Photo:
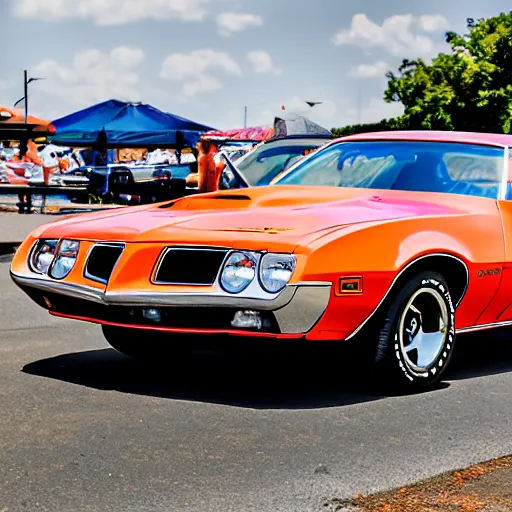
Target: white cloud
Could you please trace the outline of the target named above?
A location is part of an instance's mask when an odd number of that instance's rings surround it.
[[[122,25],[148,19],[159,20],[166,20],[175,19],[183,21],[202,21],[206,15],[205,6],[212,0],[47,0],[43,1],[37,0],[11,0],[13,14],[19,17],[48,21],[60,21],[74,18],[93,21],[96,25]]]
[[[351,71],[351,75],[360,78],[368,78],[385,77],[386,73],[390,70],[390,65],[384,61],[380,60],[372,64],[362,64],[358,66]]]
[[[339,31],[333,38],[334,45],[352,45],[364,48],[382,48],[392,55],[399,57],[421,57],[426,58],[431,57],[439,51],[439,45],[430,37],[420,32],[433,32],[435,27],[439,27],[442,17],[433,15],[416,18],[412,14],[396,15],[386,18],[380,26],[363,14],[357,14],[352,19],[350,28]]]
[[[247,53],[247,59],[252,66],[255,72],[259,74],[272,73],[279,75],[282,71],[275,65],[271,56],[269,53],[263,50],[255,50]]]
[[[219,15],[216,19],[219,30],[222,35],[228,37],[234,33],[243,31],[250,27],[258,27],[263,25],[263,18],[258,15],[248,13],[224,12]]]
[[[429,32],[435,32],[442,31],[448,28],[449,25],[447,20],[444,16],[440,15],[422,15],[419,20],[421,26],[424,31]]]
[[[229,54],[209,49],[192,51],[188,54],[182,53],[175,53],[167,56],[163,63],[160,74],[163,79],[174,81],[182,83],[182,91],[185,97],[191,98],[201,93],[221,89],[223,85],[222,81],[215,73],[220,72],[229,75],[238,76],[242,76],[242,71],[238,64]]]
[[[137,68],[145,58],[142,49],[129,47],[118,47],[107,53],[94,49],[82,51],[76,54],[71,65],[66,65],[53,60],[45,60],[31,70],[31,75],[44,77],[45,81],[37,82],[37,90],[32,96],[35,108],[48,113],[51,117],[55,118],[57,112],[69,112],[69,108],[81,108],[99,102],[113,98],[126,101],[139,101],[141,95],[139,87],[140,78],[137,72]],[[56,110],[49,110],[53,106]]]

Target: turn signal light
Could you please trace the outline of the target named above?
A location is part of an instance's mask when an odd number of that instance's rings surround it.
[[[363,294],[363,280],[362,276],[356,276],[354,277],[343,277],[339,278],[337,287],[336,292],[337,295],[354,294]]]

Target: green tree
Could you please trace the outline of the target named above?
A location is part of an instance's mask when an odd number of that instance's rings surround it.
[[[450,31],[445,37],[451,48],[450,53],[440,53],[429,65],[420,59],[411,61],[404,60],[396,75],[391,72],[387,74],[389,82],[384,98],[388,102],[401,102],[404,106],[404,115],[396,123],[412,129],[439,129],[512,133],[512,12],[490,18],[476,21],[467,19],[468,33],[462,36]]]

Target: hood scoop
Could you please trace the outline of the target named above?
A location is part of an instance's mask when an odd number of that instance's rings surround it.
[[[246,201],[251,201],[251,197],[250,197],[246,195],[229,195],[225,194],[227,195],[217,195],[209,198],[212,200],[235,200],[241,201],[239,200]]]
[[[253,199],[249,195],[232,193],[225,194],[219,193],[211,194],[188,196],[159,206],[160,209],[189,210],[212,210],[219,211],[224,209],[229,210],[235,208],[248,208],[253,203]]]

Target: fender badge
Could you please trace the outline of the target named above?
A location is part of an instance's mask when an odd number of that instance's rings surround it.
[[[476,273],[479,278],[497,275],[499,275],[501,271],[500,268],[494,268],[492,269],[488,269],[480,270]]]

